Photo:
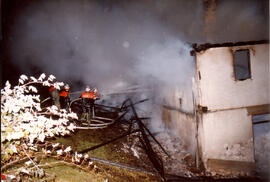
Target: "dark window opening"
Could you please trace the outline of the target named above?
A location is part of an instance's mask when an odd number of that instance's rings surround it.
[[[263,178],[267,178],[269,176],[270,160],[269,150],[270,132],[270,115],[269,113],[267,114],[262,114],[254,115],[252,116],[253,128],[253,136],[254,154],[256,169],[256,173]]]
[[[260,115],[256,115],[252,116],[253,125],[254,124],[258,124],[270,122],[270,114],[258,114]]]
[[[238,50],[234,52],[234,67],[235,79],[238,80],[245,80],[251,78],[250,63],[250,54],[248,49],[243,49],[245,50]]]

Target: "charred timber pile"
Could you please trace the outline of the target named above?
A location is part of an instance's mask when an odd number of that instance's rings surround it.
[[[127,137],[137,132],[136,138],[137,136],[143,149],[148,158],[152,165],[153,170],[148,170],[140,168],[133,166],[129,166],[125,164],[121,164],[114,162],[102,159],[98,159],[97,162],[105,163],[106,164],[137,171],[159,175],[162,181],[199,181],[203,179],[201,177],[193,176],[191,177],[175,175],[176,174],[169,174],[165,173],[164,166],[162,158],[159,153],[155,151],[153,146],[150,142],[155,142],[156,144],[167,157],[169,158],[171,157],[166,150],[162,146],[142,121],[142,120],[150,118],[140,118],[137,113],[134,105],[147,101],[149,99],[144,99],[133,103],[131,99],[126,99],[122,104],[121,108],[110,108],[115,111],[122,112],[127,112],[131,114],[131,119],[125,122],[129,126],[127,131],[123,134],[112,139],[92,147],[79,151],[79,153],[86,153],[92,150],[94,150],[108,144],[116,141],[122,138]]]
[[[135,103],[132,102],[131,99],[126,99],[123,103],[120,109],[119,108],[119,112],[124,110],[126,112],[130,111],[132,114],[131,121],[127,121],[128,125],[129,123],[129,128],[127,132],[119,136],[95,146],[79,151],[79,153],[85,153],[89,151],[94,150],[105,145],[113,142],[134,133],[138,133],[139,140],[142,146],[153,166],[156,172],[159,174],[163,181],[166,181],[165,176],[164,170],[163,163],[162,159],[158,155],[153,149],[149,140],[148,137],[149,136],[155,141],[165,154],[169,156],[169,155],[161,145],[155,138],[151,132],[149,130],[143,123],[141,119],[145,119],[143,118],[139,118],[135,109],[134,105],[137,104],[147,101],[149,99],[144,99]],[[135,123],[140,128],[136,129],[132,129],[132,127]],[[130,110],[128,109],[131,108]]]
[[[169,158],[171,157],[168,153],[162,146],[142,121],[151,118],[141,118],[139,117],[135,108],[135,105],[142,103],[150,99],[143,99],[133,103],[133,101],[129,98],[124,101],[120,107],[116,107],[99,104],[95,104],[95,110],[98,113],[103,113],[102,116],[94,116],[91,120],[91,124],[85,124],[89,126],[83,126],[84,124],[83,122],[79,121],[75,121],[78,129],[99,129],[107,127],[117,122],[123,122],[128,125],[128,130],[124,133],[116,137],[104,142],[94,146],[85,149],[77,152],[80,154],[86,154],[88,152],[99,148],[128,136],[130,135],[137,137],[140,143],[142,148],[147,156],[152,165],[153,170],[145,169],[134,166],[131,166],[93,157],[88,156],[88,159],[101,163],[131,170],[137,171],[159,175],[162,181],[172,181],[176,180],[187,179],[186,176],[181,176],[169,174],[165,174],[164,164],[160,153],[156,151],[155,146],[150,142],[155,142],[156,144],[167,157]],[[71,102],[71,106],[81,107],[80,99],[76,99]],[[104,113],[113,116],[117,116],[112,119],[104,118]],[[122,119],[128,112],[129,114],[130,120]],[[195,180],[198,178],[194,177],[190,178]],[[131,135],[135,133],[136,135]]]

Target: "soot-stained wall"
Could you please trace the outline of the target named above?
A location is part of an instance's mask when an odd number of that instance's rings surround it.
[[[267,111],[267,107],[270,103],[269,86],[269,44],[252,45],[227,47],[211,48],[197,53],[196,57],[198,81],[198,91],[199,95],[198,100],[201,106],[207,107],[207,111],[201,113],[201,118],[199,130],[200,134],[200,143],[202,150],[202,157],[206,166],[208,159],[216,159],[236,161],[254,162],[254,141],[252,126],[252,115]],[[250,50],[250,64],[251,78],[244,80],[235,80],[233,61],[233,52],[242,49]]]

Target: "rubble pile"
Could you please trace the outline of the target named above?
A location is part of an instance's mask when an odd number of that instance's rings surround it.
[[[154,150],[157,151],[162,158],[164,163],[165,172],[169,174],[173,174],[181,176],[186,176],[188,177],[197,176],[197,174],[191,172],[191,168],[195,166],[195,162],[194,158],[189,152],[185,150],[180,137],[164,132],[160,133],[155,136],[156,138],[170,155],[170,157],[169,157],[162,152],[157,145],[153,142],[152,143]]]
[[[125,152],[129,152],[139,159],[143,159],[147,158],[149,162],[145,162],[145,166],[153,166],[157,171],[163,179],[165,174],[181,176],[186,177],[190,177],[195,176],[198,174],[193,174],[190,169],[195,166],[194,157],[186,150],[178,136],[166,132],[158,133],[155,137],[143,123],[140,119],[131,100],[130,101],[130,105],[132,110],[135,123],[133,123],[131,128],[125,126],[130,130],[134,129],[138,129],[141,131],[128,136],[128,144],[123,144],[122,150]],[[144,159],[140,161],[145,161]]]
[[[140,143],[139,137],[139,134],[134,134],[127,136],[127,143],[122,143],[122,148],[120,149],[126,153],[130,153],[134,155],[137,159],[141,161],[140,165],[146,169],[153,169],[153,168],[149,160],[147,155],[142,147]]]
[[[169,156],[164,153],[161,149],[156,142],[152,141],[151,142],[153,149],[162,159],[164,167],[164,170],[166,174],[171,174],[188,177],[196,176],[199,174],[192,173],[191,170],[195,165],[194,157],[187,151],[186,150],[185,151],[180,138],[176,136],[168,134],[169,133],[163,132],[165,133],[160,133],[155,136],[156,138],[168,153],[170,155]],[[123,143],[122,151],[129,153],[127,152],[132,152],[134,156],[141,159],[145,159],[148,157],[139,142],[138,134],[131,134],[133,135],[128,136],[128,143]],[[145,162],[144,163],[145,167],[149,168],[150,163],[144,160],[141,160]]]

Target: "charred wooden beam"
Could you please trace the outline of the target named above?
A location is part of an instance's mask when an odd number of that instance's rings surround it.
[[[152,138],[159,146],[165,154],[169,157],[171,157],[167,152],[162,146],[156,139],[146,126],[142,123],[142,125],[143,127]]]
[[[145,129],[148,133],[154,140],[162,149],[162,150],[166,152],[164,153],[168,155],[166,151],[165,150],[155,138],[148,129],[139,118],[136,111],[131,99],[129,99],[130,105],[132,109],[134,116],[138,124],[141,131],[142,137],[139,138],[142,145],[144,149],[147,154],[149,159],[153,165],[154,167],[158,172],[163,181],[166,181],[165,176],[163,162],[162,160],[152,148],[152,146],[145,132]]]
[[[149,159],[153,165],[155,169],[156,169],[163,180],[166,181],[165,176],[163,162],[162,160],[153,150],[149,140],[148,139],[145,133],[143,132],[142,131],[143,140],[140,136],[139,138],[142,145],[144,149],[147,154]]]
[[[138,124],[139,128],[140,129],[132,130],[133,123],[135,122],[129,122],[129,127],[127,132],[119,136],[108,141],[102,143],[98,145],[79,151],[79,153],[84,153],[89,151],[94,150],[108,144],[127,136],[134,133],[139,132],[141,133],[141,137],[139,137],[141,144],[143,147],[149,159],[153,166],[159,174],[163,181],[166,181],[165,176],[163,163],[162,159],[153,149],[150,141],[148,138],[148,134],[155,141],[165,154],[169,156],[170,157],[168,153],[166,151],[161,145],[155,138],[146,126],[143,124],[142,119],[150,119],[148,118],[142,118],[138,117],[138,115],[135,109],[134,104],[136,104],[144,102],[148,100],[149,99],[144,99],[134,103],[130,100],[132,99],[128,99],[123,102],[122,107],[120,108],[125,110],[124,114],[125,113],[129,112],[128,108],[130,107],[132,111],[133,117],[132,121],[134,121]]]
[[[241,46],[250,45],[261,44],[265,44],[269,43],[269,40],[259,40],[257,41],[238,42],[234,42],[236,43],[231,42],[223,43],[213,44],[209,43],[198,45],[196,43],[192,45],[193,49],[191,52],[191,55],[195,55],[195,51],[196,52],[204,51],[210,48],[217,47],[226,47]]]
[[[128,99],[124,101],[121,107],[121,109],[126,109],[131,106],[131,104],[126,106],[125,107],[126,102],[127,102],[131,99]],[[132,104],[133,106],[137,104],[142,103],[149,100],[148,98],[146,99],[144,99],[139,101]]]
[[[143,123],[138,116],[134,106],[134,103],[133,105],[132,102],[129,98],[129,101],[131,104],[130,105],[134,114],[135,118],[137,121],[141,129],[144,130],[144,128],[147,132],[158,145],[167,156],[170,157],[170,156],[162,146],[156,139],[149,130]]]
[[[117,111],[120,111],[122,109],[120,108],[111,106],[107,106],[100,104],[95,104],[95,106],[100,107],[113,109]]]

